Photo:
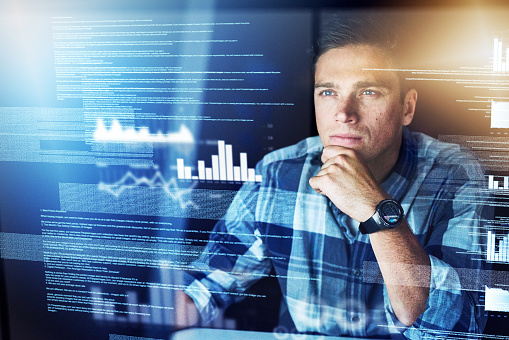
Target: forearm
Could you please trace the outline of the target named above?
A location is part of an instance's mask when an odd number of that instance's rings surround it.
[[[385,230],[370,234],[370,241],[382,274],[392,307],[399,321],[408,326],[412,325],[420,315],[424,312],[429,295],[429,291],[431,274],[431,266],[428,254],[424,250],[404,220],[401,225],[393,229]]]
[[[371,233],[369,237],[386,285],[390,301],[397,318],[406,325],[411,325],[425,309],[429,293],[431,273],[429,257],[404,220],[398,227]],[[391,198],[379,184],[387,175],[378,173],[378,176],[373,175],[370,168],[360,159],[354,150],[337,146],[329,146],[324,148],[322,155],[323,166],[317,174],[309,180],[310,185],[319,193],[325,195],[343,212],[358,222],[365,222],[374,214],[377,206],[382,200]]]

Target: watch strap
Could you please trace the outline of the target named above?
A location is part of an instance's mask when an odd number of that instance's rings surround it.
[[[375,209],[375,213],[366,221],[359,224],[359,229],[362,234],[370,234],[381,230],[390,229],[394,228],[400,224],[403,218],[404,213],[402,208],[400,204],[396,201],[391,199],[386,199],[379,202]],[[391,209],[390,214],[395,213],[397,217],[395,221],[384,221],[380,215],[381,213],[385,216],[387,212],[385,208],[387,203],[391,205],[396,209]]]
[[[360,222],[359,229],[362,234],[369,234],[382,230],[379,223],[374,219],[378,219],[378,212],[374,212],[376,213],[366,221],[361,223]]]

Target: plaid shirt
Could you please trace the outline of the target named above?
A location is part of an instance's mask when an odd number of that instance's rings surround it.
[[[482,169],[476,161],[456,145],[444,143],[422,134],[405,130],[399,158],[392,173],[382,185],[383,189],[402,205],[409,225],[429,256],[431,263],[431,284],[426,309],[412,326],[406,327],[398,321],[392,309],[368,236],[357,232],[353,235],[345,224],[347,216],[336,208],[326,197],[315,192],[307,181],[320,170],[323,146],[318,137],[308,138],[295,145],[268,154],[257,166],[256,172],[263,175],[263,182],[244,184],[223,219],[218,222],[201,257],[191,264],[187,279],[186,293],[192,297],[204,319],[210,320],[222,309],[246,295],[246,289],[258,279],[269,274],[274,269],[289,313],[297,331],[312,334],[385,337],[418,339],[431,338],[448,331],[480,333],[486,323],[478,299],[479,291],[468,290],[456,268],[480,269],[482,245],[479,234],[484,197]]]

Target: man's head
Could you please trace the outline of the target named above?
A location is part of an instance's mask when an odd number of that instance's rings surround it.
[[[398,68],[392,50],[395,44],[395,38],[380,31],[391,32],[383,27],[377,27],[374,20],[370,19],[364,23],[350,19],[343,22],[337,22],[336,29],[320,40],[318,45],[319,49],[315,64],[315,91],[314,95],[317,126],[323,146],[338,145],[353,149],[372,167],[394,165],[397,159],[401,142],[402,128],[412,122],[417,96],[415,89],[403,90],[403,84],[397,72],[388,70]]]
[[[313,54],[315,69],[316,71],[316,64],[320,56],[330,50],[336,48],[345,47],[351,45],[367,45],[376,47],[385,52],[388,58],[392,63],[391,65],[393,69],[399,68],[399,64],[396,51],[398,39],[398,27],[388,18],[377,17],[366,15],[361,16],[349,13],[343,13],[330,16],[324,20],[318,39],[313,47]],[[405,78],[399,72],[398,75],[402,83],[402,89],[406,88],[403,83]]]

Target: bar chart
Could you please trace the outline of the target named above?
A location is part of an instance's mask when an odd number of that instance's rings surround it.
[[[500,262],[509,263],[509,234],[503,235],[497,235],[492,231],[488,231],[487,244],[487,261],[496,262]]]
[[[509,73],[509,47],[505,46],[504,48],[504,42],[507,46],[507,41],[508,39],[503,36],[507,32],[502,32],[495,35],[494,39],[493,62],[493,72],[500,73]]]
[[[177,313],[187,313],[187,310],[178,310],[175,306],[180,305],[178,299],[182,297],[176,293],[182,284],[182,272],[169,270],[165,268],[161,268],[161,283],[148,284],[148,297],[149,301],[145,303],[141,302],[139,294],[133,290],[128,290],[123,294],[113,294],[105,292],[98,286],[91,287],[90,296],[91,312],[95,320],[102,321],[119,322],[174,326],[178,324],[177,318]],[[226,329],[236,329],[236,323],[235,319],[224,317],[221,310],[217,318],[209,322],[203,320],[199,320],[196,326]]]
[[[248,168],[248,160],[247,153],[239,152],[240,163],[236,167],[233,162],[233,150],[232,145],[228,144],[221,140],[217,141],[217,155],[211,155],[211,166],[207,168],[204,160],[197,160],[197,175],[193,173],[193,166],[187,166],[182,158],[177,159],[177,178],[181,180],[216,181],[239,182],[262,182],[262,176],[255,174],[255,168]]]
[[[498,190],[509,190],[509,176],[499,176],[495,177],[494,175],[489,175],[488,178],[488,187],[489,189]]]
[[[499,288],[492,288],[485,286],[485,309],[488,311],[494,311],[509,312],[509,291]]]
[[[509,128],[509,102],[503,101],[497,101],[491,100],[491,128]]]

